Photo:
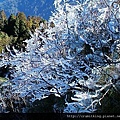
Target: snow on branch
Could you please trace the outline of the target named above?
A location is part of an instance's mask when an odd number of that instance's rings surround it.
[[[31,33],[31,39],[25,41],[27,44],[25,52],[21,52],[17,51],[13,46],[11,50],[7,45],[6,48],[8,54],[7,57],[3,57],[0,63],[1,64],[14,66],[14,70],[12,74],[12,78],[7,83],[3,84],[4,92],[7,92],[7,97],[11,95],[16,94],[22,98],[27,98],[28,101],[33,103],[34,101],[43,99],[47,97],[52,94],[58,97],[64,97],[66,106],[65,105],[63,112],[74,112],[85,113],[94,112],[96,109],[97,102],[99,105],[101,101],[106,95],[112,87],[119,89],[119,77],[120,67],[119,69],[120,53],[119,55],[120,47],[119,24],[118,22],[120,19],[117,14],[118,14],[120,8],[118,7],[119,2],[112,0],[88,0],[84,1],[76,0],[55,0],[54,2],[56,10],[53,13],[48,22],[48,27],[41,33],[40,28],[36,30],[34,34]],[[10,90],[8,93],[8,84],[9,84]],[[70,97],[68,94],[70,91],[72,94]],[[51,27],[51,23],[55,24]],[[3,97],[4,99],[4,95],[2,92]],[[115,3],[117,6],[115,8]]]

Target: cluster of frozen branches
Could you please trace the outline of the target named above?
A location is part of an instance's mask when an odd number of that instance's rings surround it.
[[[0,66],[9,65],[14,68],[12,71],[8,81],[6,83],[2,84],[1,89],[3,89],[0,94],[1,104],[1,108],[4,112],[4,108],[6,108],[6,101],[8,98],[11,102],[11,105],[15,113],[18,108],[14,108],[13,102],[17,101],[20,102],[25,103],[25,101],[33,102],[38,99],[40,100],[45,98],[52,94],[58,97],[64,97],[65,102],[66,106],[64,107],[63,112],[73,112],[77,113],[88,112],[94,112],[96,109],[96,104],[100,104],[101,100],[105,97],[106,93],[113,87],[118,91],[120,82],[119,80],[120,66],[120,25],[120,20],[119,16],[120,12],[120,0],[55,0],[54,5],[55,3],[56,10],[50,18],[48,24],[48,28],[41,32],[44,26],[45,25],[41,24],[39,29],[37,29],[35,33],[31,35],[31,39],[24,41],[27,43],[25,52],[21,52],[17,51],[14,47],[10,50],[9,46],[6,46],[7,53],[1,53],[2,59],[0,62]],[[68,100],[68,93],[73,93]],[[55,24],[52,27],[51,24]]]

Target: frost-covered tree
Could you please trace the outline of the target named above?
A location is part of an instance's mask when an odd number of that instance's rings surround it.
[[[119,38],[120,40],[119,34],[120,36],[119,25],[120,19],[118,13],[119,15],[119,1],[111,1],[107,0],[99,1],[101,0],[93,1],[88,1],[90,0],[83,1],[75,0],[77,1],[67,0],[57,0],[59,1],[55,1],[55,5],[57,9],[57,10],[50,19],[50,21],[54,21],[55,26],[59,28],[55,29],[56,35],[55,33],[57,40],[58,38],[58,43],[64,43],[64,44],[61,49],[62,52],[65,57],[65,59],[70,60],[70,63],[76,72],[76,75],[74,71],[73,73],[75,77],[73,81],[72,82],[75,90],[77,85],[77,89],[81,88],[81,87],[86,89],[85,91],[79,90],[76,91],[75,97],[71,98],[76,101],[78,102],[69,104],[68,105],[67,109],[70,113],[70,110],[72,110],[71,104],[73,105],[77,104],[78,108],[78,112],[82,112],[81,108],[84,107],[87,111],[87,108],[94,107],[94,104],[99,103],[103,97],[113,87],[118,91],[116,87],[115,86],[119,87],[119,71],[119,66],[119,52],[119,46]],[[105,94],[102,94],[102,97],[99,96],[104,90]],[[83,96],[85,96],[85,103],[83,103]],[[105,83],[101,85],[100,81],[104,81]],[[84,106],[80,107],[80,104]],[[88,106],[90,107],[86,107],[86,105]],[[73,108],[73,112],[75,112]],[[83,112],[85,112],[84,109]],[[115,82],[112,81],[117,81]],[[79,100],[79,105],[78,103]],[[88,105],[91,104],[90,106]]]
[[[8,101],[11,106],[14,112],[25,112],[23,108],[19,111],[18,105],[19,101],[23,106],[26,102],[33,103],[36,99],[40,100],[44,99],[53,93],[57,97],[63,98],[65,105],[63,105],[61,111],[59,107],[59,112],[78,113],[95,112],[97,104],[101,104],[101,101],[110,90],[112,88],[119,92],[119,61],[119,56],[120,45],[119,41],[120,33],[119,29],[120,29],[119,23],[120,19],[118,13],[120,12],[119,5],[120,5],[119,1],[111,0],[59,0],[55,0],[54,2],[56,10],[53,13],[48,22],[48,27],[42,33],[41,30],[44,26],[44,24],[40,24],[40,28],[36,30],[34,34],[31,34],[32,39],[25,40],[26,46],[26,52],[21,52],[17,51],[14,47],[10,51],[9,46],[6,46],[7,53],[1,53],[2,59],[0,63],[0,66],[9,65],[15,68],[10,72],[13,73],[9,76],[9,80],[5,83],[2,84],[1,89],[5,89],[1,93],[1,108],[3,113]],[[55,113],[58,106],[55,104],[53,107]],[[51,28],[51,23],[55,24]]]

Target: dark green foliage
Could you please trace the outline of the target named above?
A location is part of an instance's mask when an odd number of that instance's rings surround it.
[[[3,20],[7,20],[6,14],[5,13],[3,9],[1,12],[0,10],[0,20],[5,21]]]
[[[16,16],[12,14],[11,14],[9,18],[8,19],[8,23],[5,27],[5,31],[9,36],[12,35],[15,37],[16,29],[17,31],[16,20]]]
[[[0,11],[0,30],[3,30],[5,25],[7,21],[7,18],[5,13],[2,9],[2,11]]]
[[[7,34],[7,33],[0,31],[0,52],[2,52],[2,51],[5,47],[6,45],[10,44],[11,39],[10,38]]]
[[[28,16],[27,21],[27,26],[32,33],[36,30],[35,29],[39,27],[40,23],[44,23],[45,26],[45,20],[39,17],[33,16]]]
[[[27,19],[26,15],[22,12],[18,12],[16,16],[19,20],[21,20],[25,22],[27,21]]]
[[[5,46],[6,45],[9,43],[11,45],[20,50],[25,50],[25,44],[23,42],[24,40],[29,39],[30,39],[30,30],[33,34],[35,30],[35,29],[39,27],[40,23],[45,22],[45,20],[41,19],[43,18],[32,16],[33,17],[29,16],[28,19],[25,14],[22,12],[18,12],[17,15],[11,14],[7,20],[7,18],[4,11],[2,10],[0,13],[0,32],[2,32],[6,34],[6,37],[8,37],[7,41],[10,41],[8,42],[4,45]],[[0,52],[1,52],[3,48],[4,50],[4,47],[0,47]],[[0,46],[4,46],[3,45],[0,42]],[[0,35],[0,40],[3,41],[1,37]]]

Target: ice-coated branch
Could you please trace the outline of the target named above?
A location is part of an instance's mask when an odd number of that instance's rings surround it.
[[[6,96],[7,98],[11,94],[12,97],[15,94],[22,98],[27,98],[27,102],[34,102],[45,98],[52,94],[58,97],[65,98],[65,104],[63,112],[80,112],[78,113],[87,112],[92,112],[96,110],[96,105],[100,103],[105,97],[109,92],[112,86],[113,87],[118,89],[119,81],[118,79],[115,82],[115,78],[120,78],[119,75],[120,70],[119,66],[120,56],[119,28],[118,21],[119,19],[115,17],[117,13],[114,15],[113,15],[115,7],[114,5],[116,2],[109,0],[89,0],[83,1],[75,0],[77,1],[69,0],[55,0],[54,4],[55,4],[56,9],[53,13],[48,22],[48,27],[41,33],[41,27],[36,30],[34,34],[31,33],[31,39],[23,41],[27,44],[25,52],[19,52],[13,47],[10,49],[7,45],[6,48],[8,55],[4,56],[5,54],[2,53],[2,60],[0,61],[0,65],[8,65],[15,66],[12,74],[12,78],[1,86],[5,89],[3,93],[8,93],[8,83],[10,86],[10,91]],[[50,23],[54,23],[54,26],[50,27]],[[70,91],[71,95],[68,94]],[[5,98],[4,94],[2,97]],[[117,12],[119,8],[117,8]]]

